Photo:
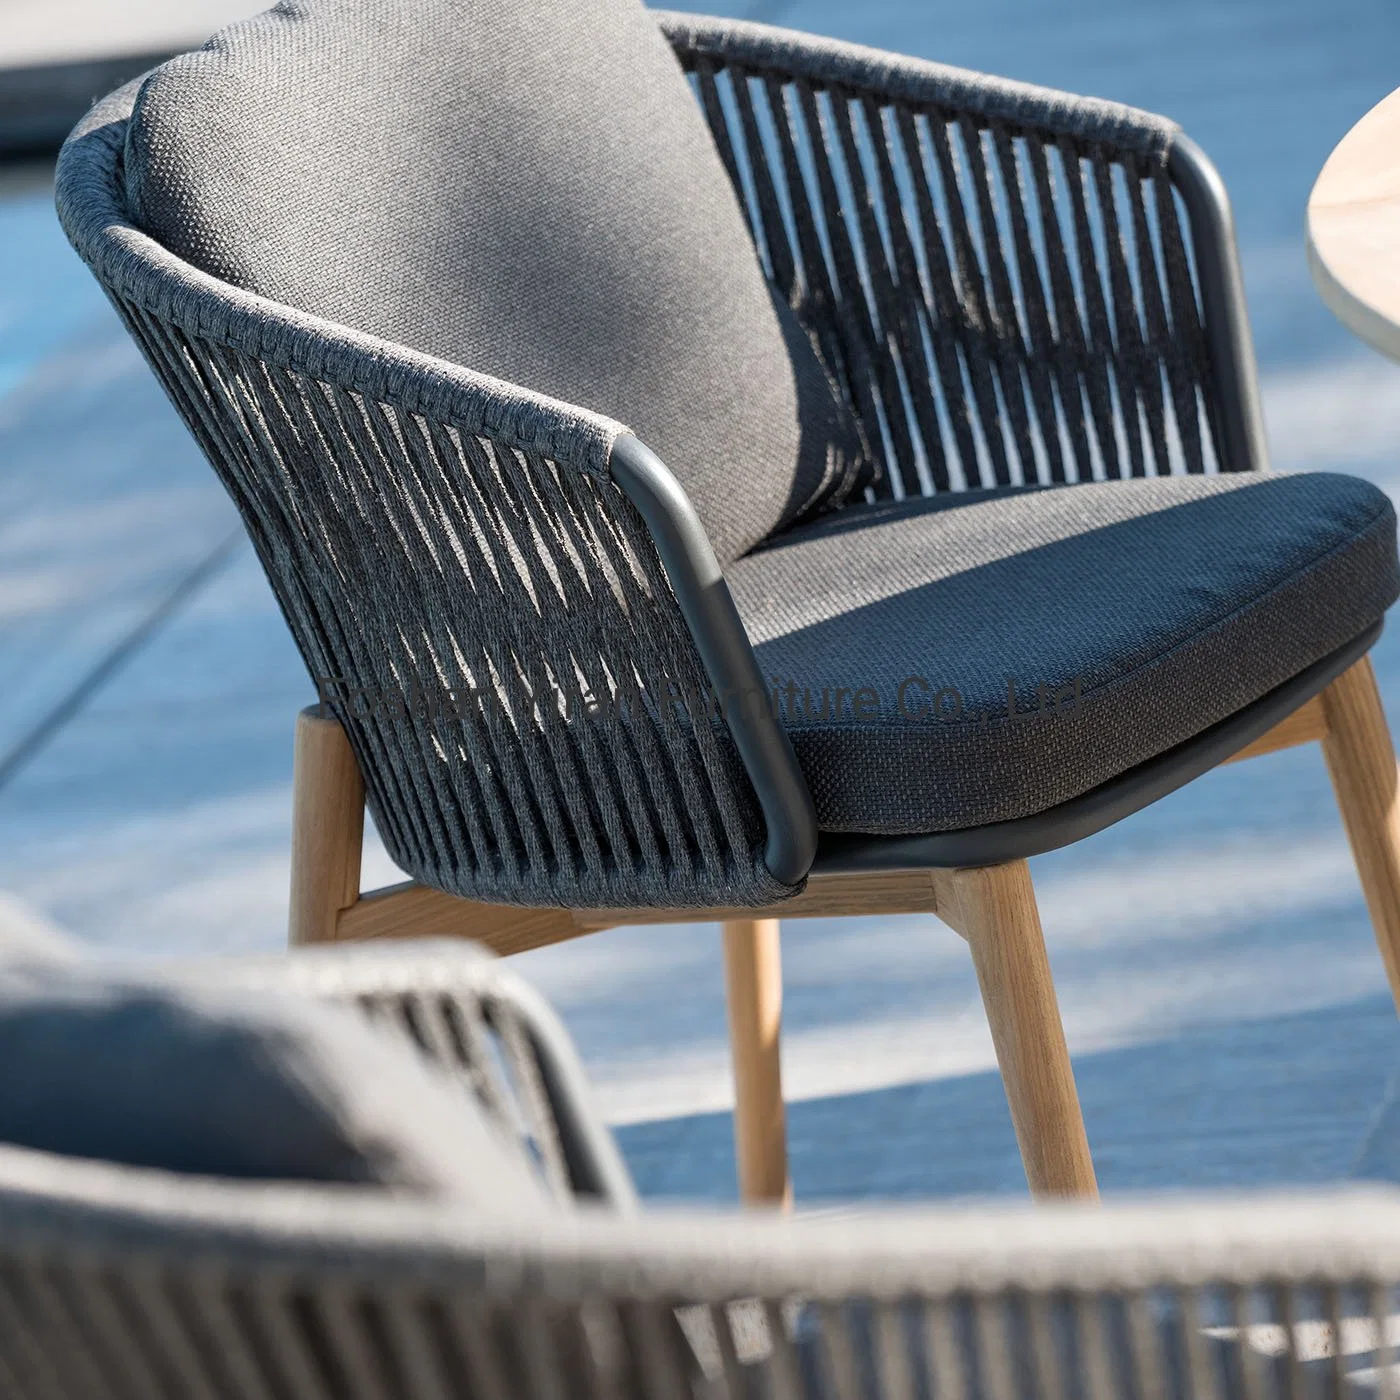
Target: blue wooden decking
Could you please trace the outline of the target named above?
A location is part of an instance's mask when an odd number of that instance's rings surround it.
[[[305,676],[231,509],[90,280],[57,233],[43,177],[7,174],[0,189],[0,888],[100,946],[145,952],[276,947],[284,939],[292,715],[310,698]],[[1035,861],[1047,934],[1102,1180],[1106,1188],[1330,1181],[1360,1174],[1400,1179],[1400,1035],[1318,753],[1304,749],[1223,770],[1083,846]],[[1234,192],[1277,464],[1355,471],[1400,494],[1400,371],[1356,346],[1319,305],[1308,281],[1299,229],[1310,181],[1333,144],[1362,112],[1400,82],[1400,11],[1391,0],[1185,0],[1151,6],[1108,1],[756,0],[717,8],[1137,103],[1172,114],[1215,156]],[[788,1081],[796,1190],[802,1198],[1019,1191],[1023,1186],[965,945],[931,918],[795,922],[785,928]],[[657,1194],[733,1195],[718,934],[699,928],[619,930],[519,959],[572,1025],[645,1189]],[[1400,634],[1383,638],[1375,659],[1400,730]],[[366,881],[398,878],[371,836]]]

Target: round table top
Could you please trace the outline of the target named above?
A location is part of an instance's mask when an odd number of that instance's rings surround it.
[[[1325,303],[1349,329],[1386,355],[1400,361],[1400,92],[1398,88],[1358,122],[1330,155],[1312,191],[1307,212],[1307,246],[1312,276]]]

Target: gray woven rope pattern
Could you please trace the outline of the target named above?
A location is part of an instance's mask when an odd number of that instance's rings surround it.
[[[56,204],[67,235],[112,297],[282,369],[292,367],[372,399],[391,398],[405,410],[456,423],[513,447],[530,449],[605,478],[611,445],[628,428],[597,413],[305,313],[221,282],[169,253],[129,222],[120,175],[125,128],[140,83],[139,79],[96,103],[70,135],[56,172]]]
[[[475,944],[444,939],[313,947],[269,956],[234,956],[175,964],[181,978],[204,977],[216,986],[294,994],[355,1009],[381,1029],[402,1038],[469,1093],[504,1134],[518,1143],[523,1159],[533,1161],[551,1194],[560,1201],[600,1196],[622,1213],[635,1209],[635,1189],[596,1107],[572,1042],[552,1008],[504,964]]]
[[[1067,136],[1163,160],[1178,124],[1162,116],[1110,100],[1088,97],[825,37],[763,24],[659,9],[656,15],[670,41],[682,56],[705,57],[722,66],[732,61],[793,79],[874,95],[881,100],[964,113],[975,119],[1012,123],[1053,136]]]
[[[1216,470],[1214,415],[1196,287],[1181,214],[1165,168],[1175,124],[1134,109],[760,26],[669,14],[662,20],[693,81],[771,277],[839,371],[885,469],[877,493],[896,497],[1001,484],[1069,481]]]
[[[788,893],[763,867],[761,818],[726,730],[705,712],[698,724],[673,696],[704,696],[707,682],[644,523],[606,475],[606,455],[621,426],[241,294],[177,261],[125,221],[117,187],[121,123],[131,89],[99,108],[70,140],[59,177],[59,206],[70,236],[93,268],[239,508],[311,675],[345,725],[367,781],[369,803],[391,856],[414,877],[440,889],[494,902],[595,907],[769,902]]]
[[[783,894],[753,855],[760,837],[737,759],[706,716],[697,725],[668,697],[704,693],[705,679],[646,531],[617,488],[532,452],[517,450],[188,336],[134,311],[128,324],[168,384],[239,505],[309,666],[356,748],[381,836],[399,865],[434,887],[494,900],[604,906],[641,899],[660,905],[685,905],[737,888],[756,902]]]
[[[683,1217],[661,1212],[630,1220],[599,1211],[555,1212],[539,1219],[469,1216],[358,1192],[236,1188],[196,1181],[177,1191],[162,1177],[7,1150],[0,1151],[0,1378],[13,1400],[176,1400],[192,1396],[452,1400],[619,1395],[651,1400],[706,1396],[718,1400],[897,1400],[915,1395],[1000,1400],[1032,1394],[1074,1400],[1292,1400],[1344,1394],[1350,1382],[1393,1395],[1397,1229],[1394,1196],[1152,1202],[1058,1209],[1042,1219],[1012,1207],[856,1213],[843,1220],[785,1221],[730,1213]],[[678,1309],[689,1347],[671,1324]]]

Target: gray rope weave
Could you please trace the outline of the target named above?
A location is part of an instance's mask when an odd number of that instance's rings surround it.
[[[0,1148],[0,1381],[11,1400],[559,1400],[575,1396],[731,1400],[1023,1400],[1335,1400],[1368,1371],[1380,1397],[1392,1397],[1400,1214],[1394,1194],[1195,1202],[1183,1199],[1032,1212],[1016,1207],[880,1212],[835,1220],[788,1221],[729,1213],[621,1217],[586,1209],[527,1220],[468,1216],[441,1205],[377,1198],[378,1193],[221,1185],[195,1180],[174,1190],[162,1176]],[[671,1322],[678,1308],[687,1345]]]
[[[727,731],[703,705],[708,682],[642,519],[606,476],[607,452],[622,426],[242,294],[180,262],[131,227],[121,210],[117,167],[131,89],[98,108],[70,142],[59,178],[59,207],[71,239],[88,260],[237,505],[307,665],[348,734],[366,779],[369,804],[391,857],[421,882],[489,902],[597,907],[768,903],[790,894],[762,865],[762,820]]]
[[[878,494],[900,497],[956,489],[1216,469],[1205,345],[1185,232],[1165,166],[1175,124],[1132,108],[757,25],[665,13],[661,20],[693,82],[771,278],[814,334],[861,416],[885,470]]]
[[[202,975],[221,987],[234,985],[253,991],[289,992],[355,1009],[381,1028],[403,1037],[426,1059],[460,1083],[505,1133],[518,1139],[525,1157],[534,1159],[546,1186],[557,1199],[603,1195],[616,1210],[635,1209],[635,1192],[627,1172],[594,1109],[584,1073],[565,1029],[547,1003],[497,959],[460,940],[429,941],[403,946],[367,944],[294,950],[291,954],[182,961],[176,965],[182,977]]]

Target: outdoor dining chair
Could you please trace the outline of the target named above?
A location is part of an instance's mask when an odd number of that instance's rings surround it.
[[[1026,858],[1096,833],[1224,761],[1321,739],[1392,987],[1400,993],[1400,859],[1394,755],[1367,653],[1398,590],[1394,513],[1382,493],[1351,477],[1270,474],[1229,205],[1215,169],[1172,122],[1141,111],[753,24],[649,12],[633,1],[289,0],[96,105],[65,146],[56,175],[59,214],[240,509],[319,695],[297,724],[290,937],[298,943],[452,933],[510,953],[624,923],[723,921],[743,1194],[772,1201],[788,1193],[779,1048],[779,917],[934,912],[969,941],[1032,1191],[1090,1197],[1097,1189]],[[364,805],[409,885],[360,891]]]

